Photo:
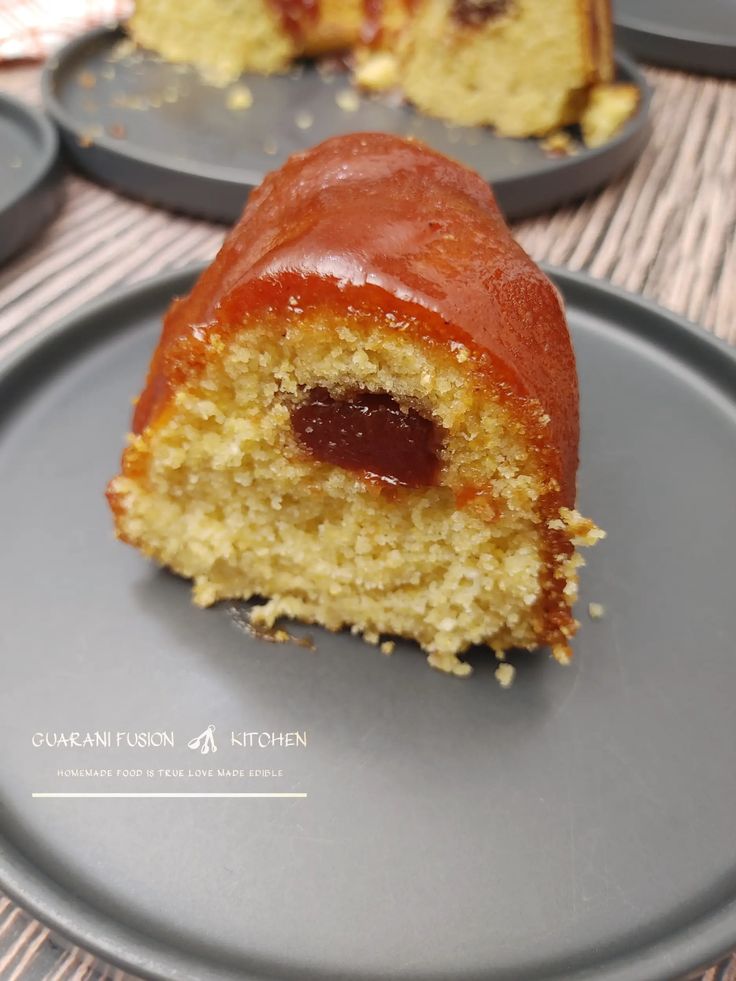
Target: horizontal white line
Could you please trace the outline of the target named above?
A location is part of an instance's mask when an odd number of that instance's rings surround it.
[[[227,792],[111,792],[33,792],[32,798],[307,798],[307,792],[253,792],[247,793]]]

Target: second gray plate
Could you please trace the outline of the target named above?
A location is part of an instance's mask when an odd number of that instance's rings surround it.
[[[62,195],[59,139],[56,130],[43,113],[3,93],[0,97],[0,263],[11,257],[30,243],[50,223],[61,203]]]
[[[614,11],[618,39],[622,46],[643,60],[682,70],[731,77],[736,76],[736,0],[619,0],[615,0]]]
[[[0,573],[4,606],[0,623],[0,887],[53,926],[139,975],[185,981],[669,981],[717,958],[736,942],[736,780],[736,684],[734,570],[736,547],[736,356],[712,337],[661,310],[580,276],[553,274],[565,297],[579,363],[582,427],[579,505],[609,532],[583,571],[575,661],[565,670],[542,653],[515,656],[518,680],[508,692],[496,685],[489,651],[471,654],[477,672],[465,681],[434,673],[414,644],[402,642],[390,658],[349,634],[294,627],[314,638],[316,650],[267,643],[244,633],[224,604],[204,612],[191,605],[189,584],[158,569],[114,538],[103,486],[117,468],[125,431],[168,302],[191,287],[192,272],[171,274],[81,311],[17,356],[0,375]],[[589,601],[605,604],[604,619],[589,619]]]
[[[352,112],[340,107],[337,100],[342,91],[355,98],[345,75],[320,73],[313,65],[301,66],[289,76],[245,76],[254,104],[247,110],[233,108],[233,85],[224,90],[205,84],[196,72],[166,63],[140,50],[120,56],[121,32],[101,28],[72,41],[47,66],[42,83],[46,107],[59,126],[69,155],[90,175],[125,192],[163,206],[212,219],[233,222],[240,215],[249,190],[291,153],[339,133],[376,130],[415,136],[472,167],[491,183],[506,216],[517,219],[569,201],[605,184],[635,160],[647,140],[650,93],[644,77],[630,59],[617,55],[618,76],[639,86],[642,98],[637,115],[606,145],[563,158],[546,155],[538,141],[501,138],[487,128],[451,128],[408,107],[359,96]]]

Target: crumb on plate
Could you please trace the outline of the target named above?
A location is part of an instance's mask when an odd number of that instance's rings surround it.
[[[357,93],[351,89],[341,89],[335,96],[336,103],[340,109],[346,112],[353,112],[358,110],[360,106],[360,99]]]
[[[310,129],[313,126],[315,119],[314,115],[310,112],[306,110],[299,110],[295,116],[295,123],[298,128],[302,130]]]
[[[227,92],[226,101],[227,108],[234,111],[245,110],[249,109],[253,104],[254,99],[251,90],[247,85],[241,84],[236,84]]]
[[[516,672],[516,671],[513,665],[507,662],[501,662],[495,670],[495,677],[500,686],[505,689],[509,688],[513,684]]]
[[[579,146],[577,142],[568,131],[561,129],[553,132],[540,141],[540,146],[543,151],[550,156],[555,157],[563,157],[576,155],[579,151]]]

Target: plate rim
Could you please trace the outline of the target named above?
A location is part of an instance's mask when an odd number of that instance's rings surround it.
[[[0,92],[0,115],[6,108],[10,109],[9,116],[21,117],[30,123],[40,144],[38,156],[34,156],[34,171],[29,183],[19,195],[0,208],[0,223],[9,219],[13,212],[26,208],[35,196],[41,194],[46,190],[55,190],[61,179],[60,152],[60,140],[58,130],[43,111],[6,92]],[[9,248],[0,248],[0,263],[7,261],[28,244],[54,214],[61,200],[53,202],[51,207],[39,208],[39,213],[28,224],[21,235],[11,238]]]
[[[108,962],[156,981],[193,981],[205,975],[213,981],[263,981],[263,975],[202,961],[196,954],[180,951],[121,923],[97,909],[39,869],[4,837],[0,837],[0,889],[23,909],[72,942],[76,943]],[[712,964],[733,950],[736,939],[736,893],[730,901],[699,919],[674,936],[590,967],[570,976],[551,975],[548,981],[670,981]],[[541,263],[542,268],[567,295],[591,297],[600,304],[616,304],[624,314],[635,308],[645,315],[645,322],[635,328],[633,317],[621,316],[621,330],[666,350],[674,347],[679,358],[694,346],[709,355],[709,365],[699,370],[715,386],[718,373],[726,369],[736,403],[736,347],[702,327],[648,299],[586,274]],[[53,327],[26,341],[0,363],[0,398],[15,372],[37,356],[40,350],[68,336],[75,340],[87,333],[87,343],[104,343],[108,333],[100,324],[109,324],[113,334],[122,328],[114,325],[127,306],[141,306],[163,292],[173,297],[209,264],[200,262],[161,273],[144,281],[110,290],[58,321]],[[653,322],[659,322],[659,334],[652,335],[647,328]],[[102,316],[111,311],[119,317]]]
[[[601,146],[584,148],[584,152],[557,159],[554,173],[563,183],[577,172],[593,168],[601,161],[615,160],[626,154],[624,163],[604,177],[603,183],[610,180],[638,157],[649,137],[653,91],[641,68],[629,54],[617,48],[614,54],[616,69],[622,69],[638,88],[640,97],[636,112],[613,137]],[[147,168],[174,178],[213,182],[232,191],[248,190],[258,186],[269,172],[229,167],[219,164],[193,164],[183,159],[175,160],[164,152],[136,146],[103,134],[94,137],[93,146],[118,164]],[[105,36],[123,35],[121,23],[94,28],[74,38],[59,49],[45,64],[41,76],[41,93],[44,107],[67,140],[77,142],[84,134],[84,129],[57,96],[57,82],[66,65],[82,50]],[[512,175],[492,182],[492,187],[511,191],[530,182],[536,185],[549,176],[549,169],[540,165],[521,175]],[[590,182],[581,189],[580,195],[592,192]],[[570,200],[570,194],[562,193],[559,202]],[[532,214],[544,209],[535,208],[527,213]],[[527,212],[519,211],[518,217],[524,217]],[[93,172],[100,178],[99,166]]]
[[[732,50],[736,49],[736,35],[732,43],[724,43],[722,35],[701,30],[687,30],[674,28],[668,25],[658,23],[644,16],[638,16],[629,12],[623,13],[616,11],[613,18],[615,27],[619,27],[635,32],[673,41],[681,41],[693,46],[712,47]]]
[[[637,57],[650,64],[717,78],[736,78],[736,31],[731,40],[725,40],[723,35],[706,30],[674,28],[666,23],[660,23],[636,12],[615,10],[612,18],[619,43]]]

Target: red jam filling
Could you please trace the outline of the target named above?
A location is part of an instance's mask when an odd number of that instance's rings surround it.
[[[292,426],[299,443],[317,460],[361,473],[366,477],[396,486],[421,487],[435,484],[439,469],[438,452],[441,442],[437,426],[413,410],[404,411],[391,395],[359,392],[346,399],[334,399],[325,388],[318,387],[309,392],[305,401],[291,411]]]
[[[501,16],[507,12],[511,5],[511,0],[453,0],[452,15],[457,22],[465,26],[480,26],[488,21]]]
[[[271,0],[272,5],[279,13],[284,29],[299,41],[307,24],[316,21],[319,14],[319,0]]]
[[[362,44],[371,45],[376,43],[380,40],[381,32],[381,22],[383,10],[383,0],[364,0],[363,11],[363,22],[361,28],[360,37]]]
[[[385,0],[363,0],[363,21],[360,33],[360,41],[367,46],[374,45],[382,40],[382,28]],[[403,0],[404,10],[410,15],[415,12],[419,0]]]

